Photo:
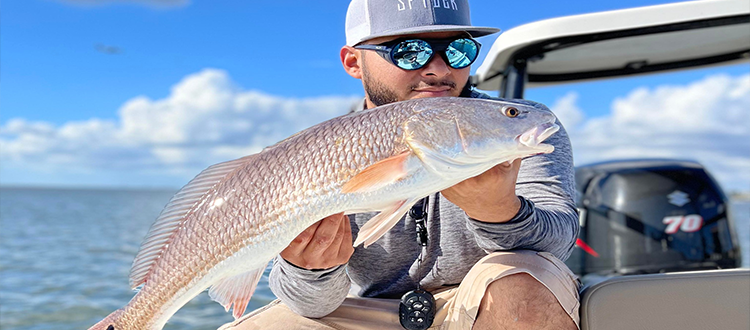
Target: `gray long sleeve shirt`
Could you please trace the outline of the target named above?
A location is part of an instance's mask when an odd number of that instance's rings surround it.
[[[425,290],[431,290],[459,284],[475,263],[490,252],[523,249],[549,252],[564,261],[571,254],[578,232],[578,223],[574,200],[574,179],[572,152],[568,135],[562,128],[545,141],[556,148],[552,153],[522,159],[515,192],[520,198],[522,206],[514,218],[505,223],[486,223],[469,218],[465,212],[438,193],[428,196],[426,225],[429,239],[427,248],[420,268],[417,261],[421,248],[416,239],[415,221],[408,214],[380,239],[367,248],[358,246],[347,264],[324,270],[306,270],[292,265],[279,256],[274,261],[270,277],[270,286],[275,295],[295,312],[306,317],[322,317],[337,309],[351,289],[353,294],[364,297],[399,298],[406,292],[415,289],[417,280]],[[353,236],[376,213],[350,215]],[[514,100],[545,109],[545,105],[523,100]],[[472,92],[471,97],[490,98],[484,94]]]

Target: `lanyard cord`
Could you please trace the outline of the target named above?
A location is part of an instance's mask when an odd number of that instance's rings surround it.
[[[410,216],[415,220],[416,236],[417,241],[421,246],[422,248],[417,260],[417,273],[421,275],[421,265],[423,257],[426,253],[428,240],[427,231],[425,223],[425,220],[427,216],[427,209],[429,197],[425,197],[415,204],[409,211]],[[417,283],[417,290],[421,289],[420,281],[418,278]]]

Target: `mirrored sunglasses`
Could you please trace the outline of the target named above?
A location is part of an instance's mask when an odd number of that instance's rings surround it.
[[[376,51],[381,56],[398,67],[405,70],[416,70],[421,68],[428,64],[433,58],[435,53],[439,53],[450,67],[457,69],[461,69],[469,66],[475,61],[478,55],[481,44],[475,40],[470,38],[463,37],[459,38],[443,39],[399,39],[376,45],[365,44],[356,46],[353,48]]]

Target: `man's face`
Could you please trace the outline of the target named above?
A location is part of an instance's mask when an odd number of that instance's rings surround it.
[[[420,98],[446,96],[459,96],[468,80],[470,73],[470,67],[455,69],[449,66],[440,55],[436,54],[431,61],[422,68],[415,70],[404,70],[394,65],[373,51],[365,50],[356,50],[360,54],[361,75],[367,99],[368,108],[398,101]],[[407,36],[417,38],[447,38],[465,35],[461,32],[436,32],[411,35]],[[367,44],[379,44],[406,36],[397,36],[395,37],[386,37],[369,40]]]

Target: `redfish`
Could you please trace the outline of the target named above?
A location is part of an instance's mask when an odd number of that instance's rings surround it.
[[[115,311],[91,328],[96,330],[161,329],[175,312],[204,290],[209,289],[209,296],[239,317],[243,314],[268,262],[284,249],[302,231],[322,218],[336,213],[381,212],[361,228],[354,244],[370,245],[387,232],[419,199],[480,174],[498,164],[533,155],[552,152],[554,148],[542,142],[558,130],[555,116],[543,106],[520,100],[491,100],[464,98],[426,98],[395,103],[334,118],[300,132],[256,154],[211,166],[196,176],[171,199],[150,229],[134,261],[130,275],[130,287],[141,288],[126,306]]]

